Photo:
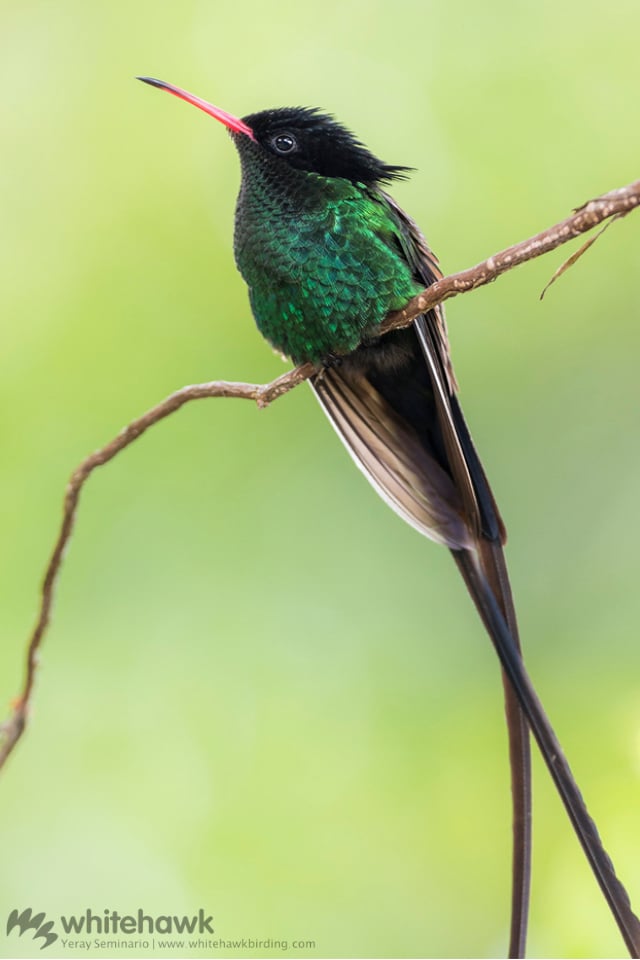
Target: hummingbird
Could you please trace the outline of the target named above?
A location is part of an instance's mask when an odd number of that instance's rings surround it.
[[[235,217],[234,252],[238,268],[247,285],[251,309],[259,331],[273,348],[297,364],[311,362],[318,369],[309,382],[321,406],[356,465],[391,508],[420,533],[449,549],[501,662],[511,770],[513,850],[509,957],[525,956],[530,894],[532,797],[529,733],[533,732],[585,852],[632,956],[640,953],[640,925],[605,850],[551,726],[523,664],[515,610],[504,554],[505,526],[461,410],[442,305],[419,316],[408,327],[380,333],[384,319],[442,276],[437,260],[418,227],[387,192],[388,183],[407,176],[409,167],[384,163],[333,116],[313,107],[271,108],[239,118],[178,87],[150,77],[137,78],[203,110],[226,126],[238,151],[242,176]]]

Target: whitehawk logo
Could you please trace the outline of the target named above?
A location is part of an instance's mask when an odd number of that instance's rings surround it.
[[[44,922],[46,917],[45,911],[37,914],[33,915],[31,908],[27,908],[19,914],[16,908],[10,914],[7,923],[6,932],[8,936],[15,927],[18,927],[20,937],[29,930],[34,930],[33,939],[43,938],[45,940],[40,947],[42,951],[58,939],[58,935],[52,931],[53,925],[53,921]]]

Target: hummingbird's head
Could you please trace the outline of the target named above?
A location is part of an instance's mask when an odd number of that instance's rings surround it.
[[[240,150],[251,141],[259,151],[263,151],[290,167],[331,178],[343,178],[353,182],[371,185],[380,182],[404,177],[408,167],[385,164],[367,149],[350,131],[331,116],[315,108],[301,107],[271,109],[252,114],[240,119],[185,91],[162,81],[140,76],[142,81],[165,90],[197,107],[222,122],[231,132]]]
[[[296,107],[265,110],[248,116],[242,119],[251,129],[255,140],[261,147],[292,167],[326,177],[342,178],[361,183],[369,184],[401,177],[410,168],[385,164],[367,149],[350,131],[331,116],[315,108]]]

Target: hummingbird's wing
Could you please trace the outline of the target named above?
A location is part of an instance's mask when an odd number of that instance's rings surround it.
[[[390,506],[421,533],[450,548],[485,626],[491,632],[483,591],[491,590],[515,642],[519,644],[516,618],[502,548],[507,534],[456,397],[457,386],[451,363],[443,308],[439,307],[416,320],[410,329],[395,331],[378,340],[365,344],[314,378],[311,384],[325,411],[354,461]],[[531,777],[528,726],[511,685],[504,680],[505,706],[509,736],[513,809],[513,869],[510,956],[524,955],[528,915],[531,854]],[[396,243],[419,283],[428,286],[441,276],[436,260],[414,222],[386,194],[381,196],[398,228],[391,242]]]
[[[405,520],[426,536],[453,549],[463,549],[471,546],[473,542],[463,516],[462,500],[452,478],[411,424],[393,409],[364,373],[347,360],[338,367],[325,370],[311,382],[314,390],[348,452],[384,500]]]

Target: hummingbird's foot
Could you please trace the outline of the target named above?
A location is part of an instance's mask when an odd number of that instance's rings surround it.
[[[344,356],[338,354],[330,353],[323,359],[322,364],[323,368],[328,369],[336,367],[342,364]]]

